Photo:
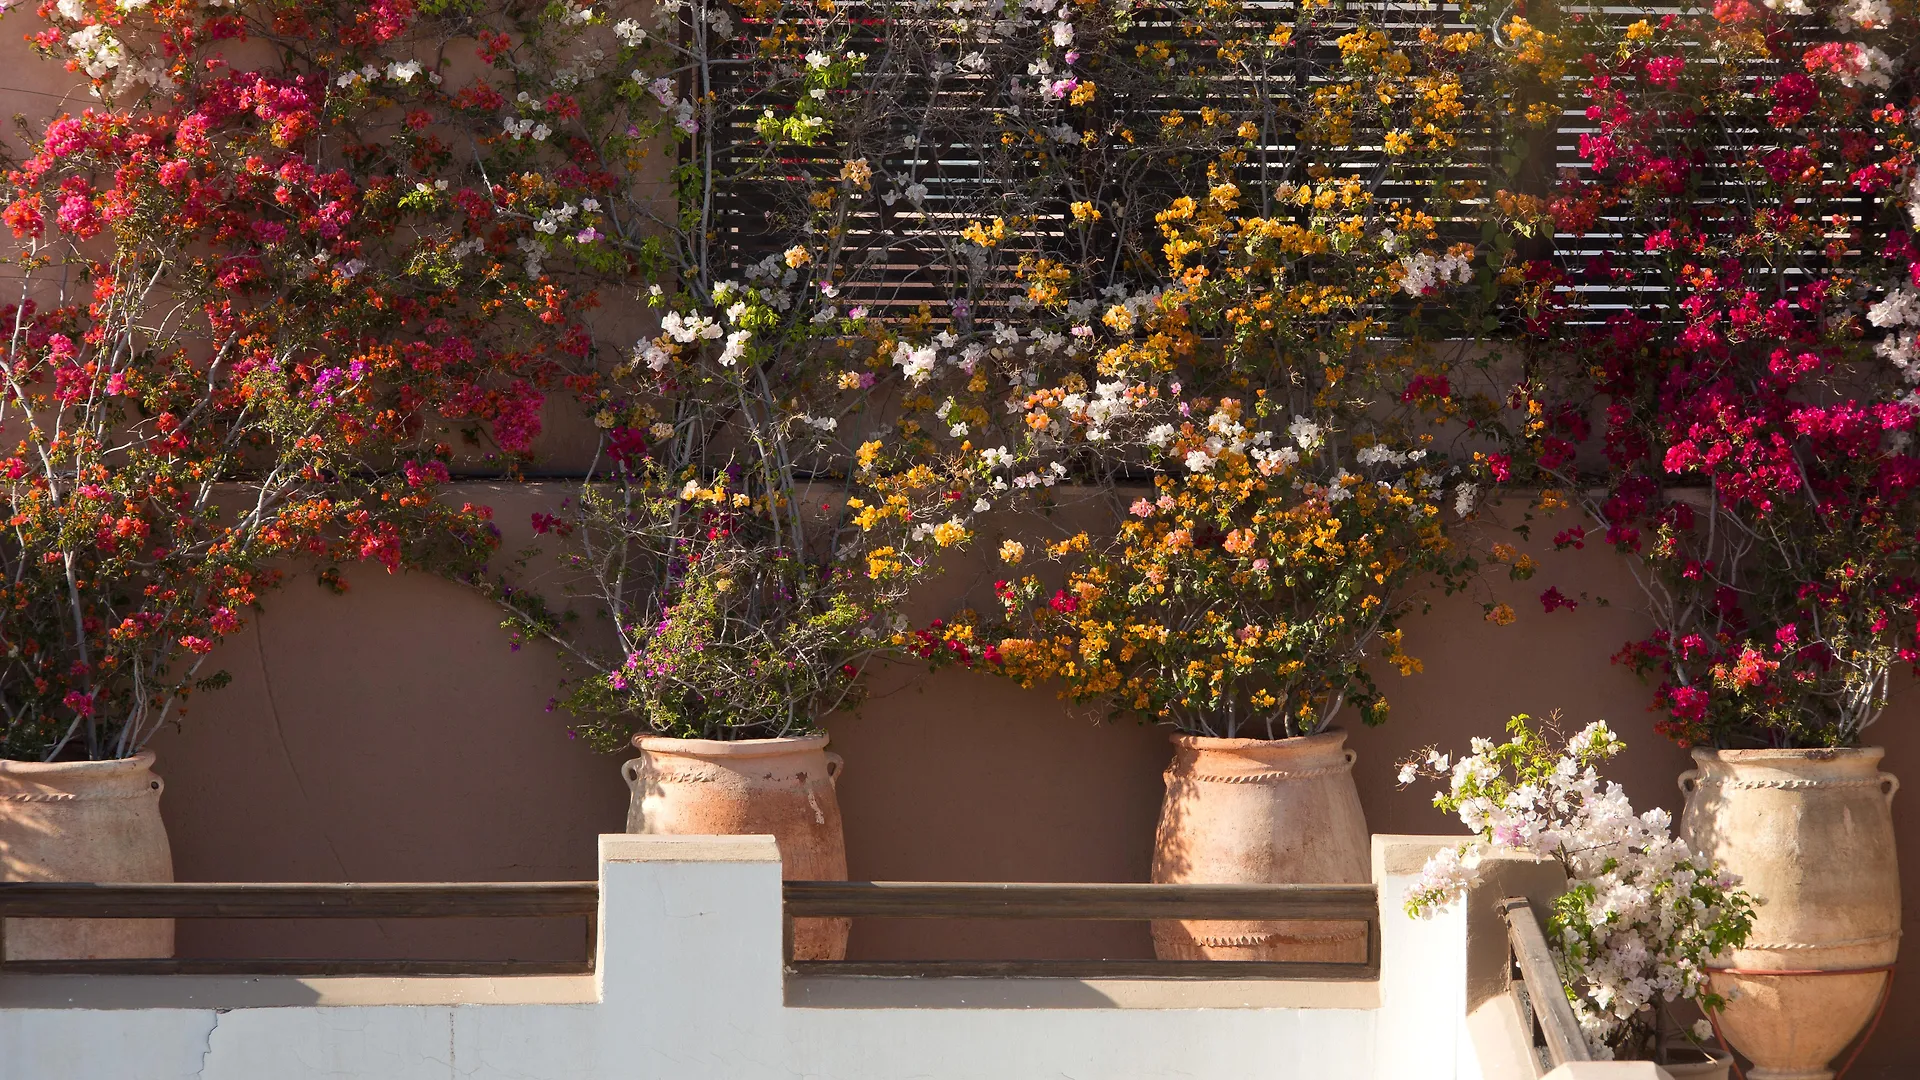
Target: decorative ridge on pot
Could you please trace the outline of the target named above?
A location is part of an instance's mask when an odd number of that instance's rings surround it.
[[[1679,781],[1682,793],[1692,796],[1695,786],[1715,785],[1733,789],[1799,789],[1851,787],[1879,787],[1889,801],[1900,785],[1895,775],[1876,770],[1885,753],[1882,747],[1871,747],[1819,748],[1693,750],[1693,758],[1698,768],[1682,774]],[[1862,775],[1863,768],[1876,769],[1872,773]],[[1735,777],[1735,766],[1742,775]]]
[[[1353,750],[1344,747],[1346,732],[1336,729],[1314,735],[1275,740],[1175,734],[1171,738],[1177,751],[1165,775],[1199,782],[1254,783],[1272,780],[1303,779],[1350,770],[1357,756]],[[1209,759],[1202,772],[1201,757]]]
[[[826,732],[807,735],[737,740],[688,739],[657,735],[635,735],[631,741],[635,748],[652,753],[693,757],[761,757],[787,754],[825,747],[830,740]]]
[[[62,802],[155,797],[164,790],[164,782],[150,771],[156,760],[155,752],[143,751],[130,757],[95,761],[34,762],[0,758],[0,803]]]

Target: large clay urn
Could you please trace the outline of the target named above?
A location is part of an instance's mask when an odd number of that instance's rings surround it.
[[[1832,1061],[1870,1022],[1891,974],[1883,969],[1895,961],[1900,938],[1900,895],[1890,805],[1898,780],[1878,770],[1881,748],[1692,751],[1698,768],[1682,775],[1679,784],[1688,797],[1680,831],[1689,844],[1743,877],[1743,887],[1761,900],[1748,944],[1714,966],[1732,969],[1712,975],[1714,990],[1732,999],[1719,1020],[1724,1036],[1754,1063],[1748,1080],[1828,1080]],[[1740,974],[1744,972],[1823,972],[1861,970],[1854,974]]]
[[[780,851],[784,880],[846,880],[847,868],[842,820],[834,787],[843,759],[825,750],[829,736],[822,735],[729,741],[640,736],[632,740],[642,755],[625,763],[622,770],[631,789],[628,833],[683,835],[772,834]],[[793,920],[792,960],[844,960],[850,927],[849,919],[810,918]]]
[[[167,882],[174,880],[170,846],[159,811],[163,782],[153,773],[154,753],[144,752],[129,759],[47,763],[0,760],[0,881]],[[173,956],[174,923],[163,920],[8,919],[4,927],[5,960],[153,958]]]
[[[1166,790],[1156,836],[1151,880],[1164,883],[1364,883],[1370,878],[1369,837],[1351,770],[1355,754],[1344,746],[1345,732],[1277,740],[1228,739],[1175,735],[1173,759],[1165,774]],[[1359,961],[1366,955],[1365,923],[1157,920],[1151,925],[1156,955],[1163,959]]]

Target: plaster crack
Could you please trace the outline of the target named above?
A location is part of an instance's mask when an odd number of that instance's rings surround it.
[[[204,1035],[204,1043],[199,1064],[194,1074],[197,1077],[204,1077],[213,1049],[213,1039],[222,1017],[227,1010],[221,1009],[214,1009],[211,1014],[211,1021]]]
[[[264,645],[265,625],[263,613],[256,613],[252,623],[257,656],[262,676],[262,681],[280,753],[302,800],[311,810],[313,803],[288,744],[273,688],[271,674]],[[349,876],[344,862],[325,824],[328,819],[325,815],[316,815],[321,823],[317,829],[335,863],[341,879],[346,880]],[[382,920],[372,920],[375,931],[383,938],[389,937]]]

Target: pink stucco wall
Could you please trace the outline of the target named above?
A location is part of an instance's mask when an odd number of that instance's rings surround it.
[[[372,569],[353,574],[350,594],[337,597],[297,575],[219,656],[234,685],[197,703],[179,732],[156,743],[169,786],[163,806],[184,880],[475,880],[591,877],[595,834],[622,828],[626,793],[613,758],[596,755],[566,736],[562,718],[545,712],[558,669],[549,649],[510,650],[486,603],[457,586],[425,576],[388,577]],[[1144,881],[1167,747],[1164,731],[1074,712],[1047,691],[1024,691],[985,675],[899,668],[884,675],[864,712],[831,721],[834,747],[848,759],[841,787],[852,875],[859,879]],[[1374,832],[1450,832],[1456,827],[1428,806],[1429,789],[1395,790],[1394,763],[1418,746],[1462,747],[1471,734],[1495,734],[1509,713],[1564,711],[1569,725],[1608,718],[1631,744],[1615,772],[1641,806],[1681,804],[1673,783],[1687,756],[1651,733],[1644,688],[1607,658],[1637,627],[1630,576],[1608,550],[1555,553],[1533,544],[1543,569],[1531,583],[1486,585],[1523,612],[1515,626],[1493,627],[1479,616],[1482,593],[1442,600],[1411,624],[1408,644],[1426,671],[1388,684],[1395,708],[1386,727],[1353,731],[1359,789]],[[483,956],[541,958],[584,955],[585,929],[576,923],[182,923],[183,955]],[[1148,956],[1144,925],[867,920],[854,928],[854,957]],[[1920,1016],[1920,988],[1904,984],[1864,1062],[1890,1078],[1920,1067],[1920,1034],[1898,1018]],[[1920,699],[1907,685],[1872,734],[1896,773],[1920,770]],[[511,546],[524,539],[528,515],[561,497],[559,485],[471,485],[461,494],[495,505]],[[1920,802],[1895,800],[1909,895],[1920,893]],[[1547,583],[1613,600],[1547,616],[1531,598]],[[978,577],[963,566],[939,581],[927,601],[929,615]]]
[[[358,571],[349,594],[337,597],[298,573],[217,657],[235,677],[229,689],[197,701],[179,729],[155,741],[168,787],[163,803],[182,880],[301,881],[581,879],[594,875],[595,835],[623,827],[626,793],[613,758],[591,754],[545,709],[559,672],[549,649],[509,650],[495,614],[478,596],[437,578]],[[1144,881],[1167,746],[1163,731],[1072,712],[1047,692],[1025,692],[983,675],[901,669],[884,674],[867,709],[829,725],[847,766],[840,789],[855,879]],[[1393,718],[1385,728],[1352,732],[1361,797],[1374,832],[1451,832],[1455,827],[1428,806],[1429,790],[1396,791],[1393,764],[1418,746],[1462,747],[1471,734],[1495,735],[1509,713],[1564,711],[1571,725],[1606,717],[1632,744],[1616,771],[1638,804],[1680,807],[1673,781],[1687,757],[1650,732],[1644,688],[1607,658],[1639,629],[1631,578],[1608,550],[1556,553],[1523,543],[1543,564],[1535,581],[1441,601],[1409,625],[1408,649],[1425,662],[1425,673],[1391,683]],[[576,922],[182,922],[182,956],[485,956],[533,959],[584,956],[586,928]],[[854,929],[854,957],[1148,956],[1144,925],[866,921]],[[88,105],[68,74],[31,56],[18,39],[31,20],[15,16],[0,27],[6,110],[33,119]],[[1902,982],[1857,1076],[1920,1076],[1920,979]],[[1887,747],[1889,770],[1920,776],[1920,696],[1905,682],[1869,740]],[[468,485],[462,494],[496,506],[511,546],[524,540],[528,514],[559,500],[561,486]],[[1920,896],[1920,800],[1909,794],[1894,803],[1907,896]],[[1612,599],[1547,617],[1532,599],[1546,583]],[[1517,625],[1498,629],[1479,618],[1483,598],[1506,599],[1524,613]],[[980,577],[957,570],[926,599],[930,614]],[[562,439],[549,441],[550,461],[570,456]],[[1920,903],[1908,901],[1907,926],[1920,921]]]

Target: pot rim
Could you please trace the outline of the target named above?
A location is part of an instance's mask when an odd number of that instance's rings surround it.
[[[0,774],[12,774],[36,779],[55,780],[65,777],[86,778],[150,770],[158,758],[153,750],[142,750],[129,757],[97,760],[42,762],[0,758]]]
[[[828,745],[829,735],[824,732],[812,735],[736,740],[697,739],[655,735],[635,735],[630,742],[638,750],[649,753],[707,758],[741,758],[785,755],[823,749]]]
[[[1306,750],[1343,745],[1348,733],[1344,728],[1334,727],[1313,735],[1286,737],[1281,739],[1229,738],[1195,735],[1179,732],[1171,733],[1170,740],[1175,746],[1200,750],[1226,751],[1259,748],[1276,748]]]
[[[1879,760],[1885,756],[1885,748],[1878,746],[1823,748],[1819,747],[1730,749],[1692,748],[1691,755],[1696,762],[1703,765],[1712,763],[1743,764],[1751,763],[1782,764],[1806,763],[1811,764],[1825,764],[1840,760]]]

